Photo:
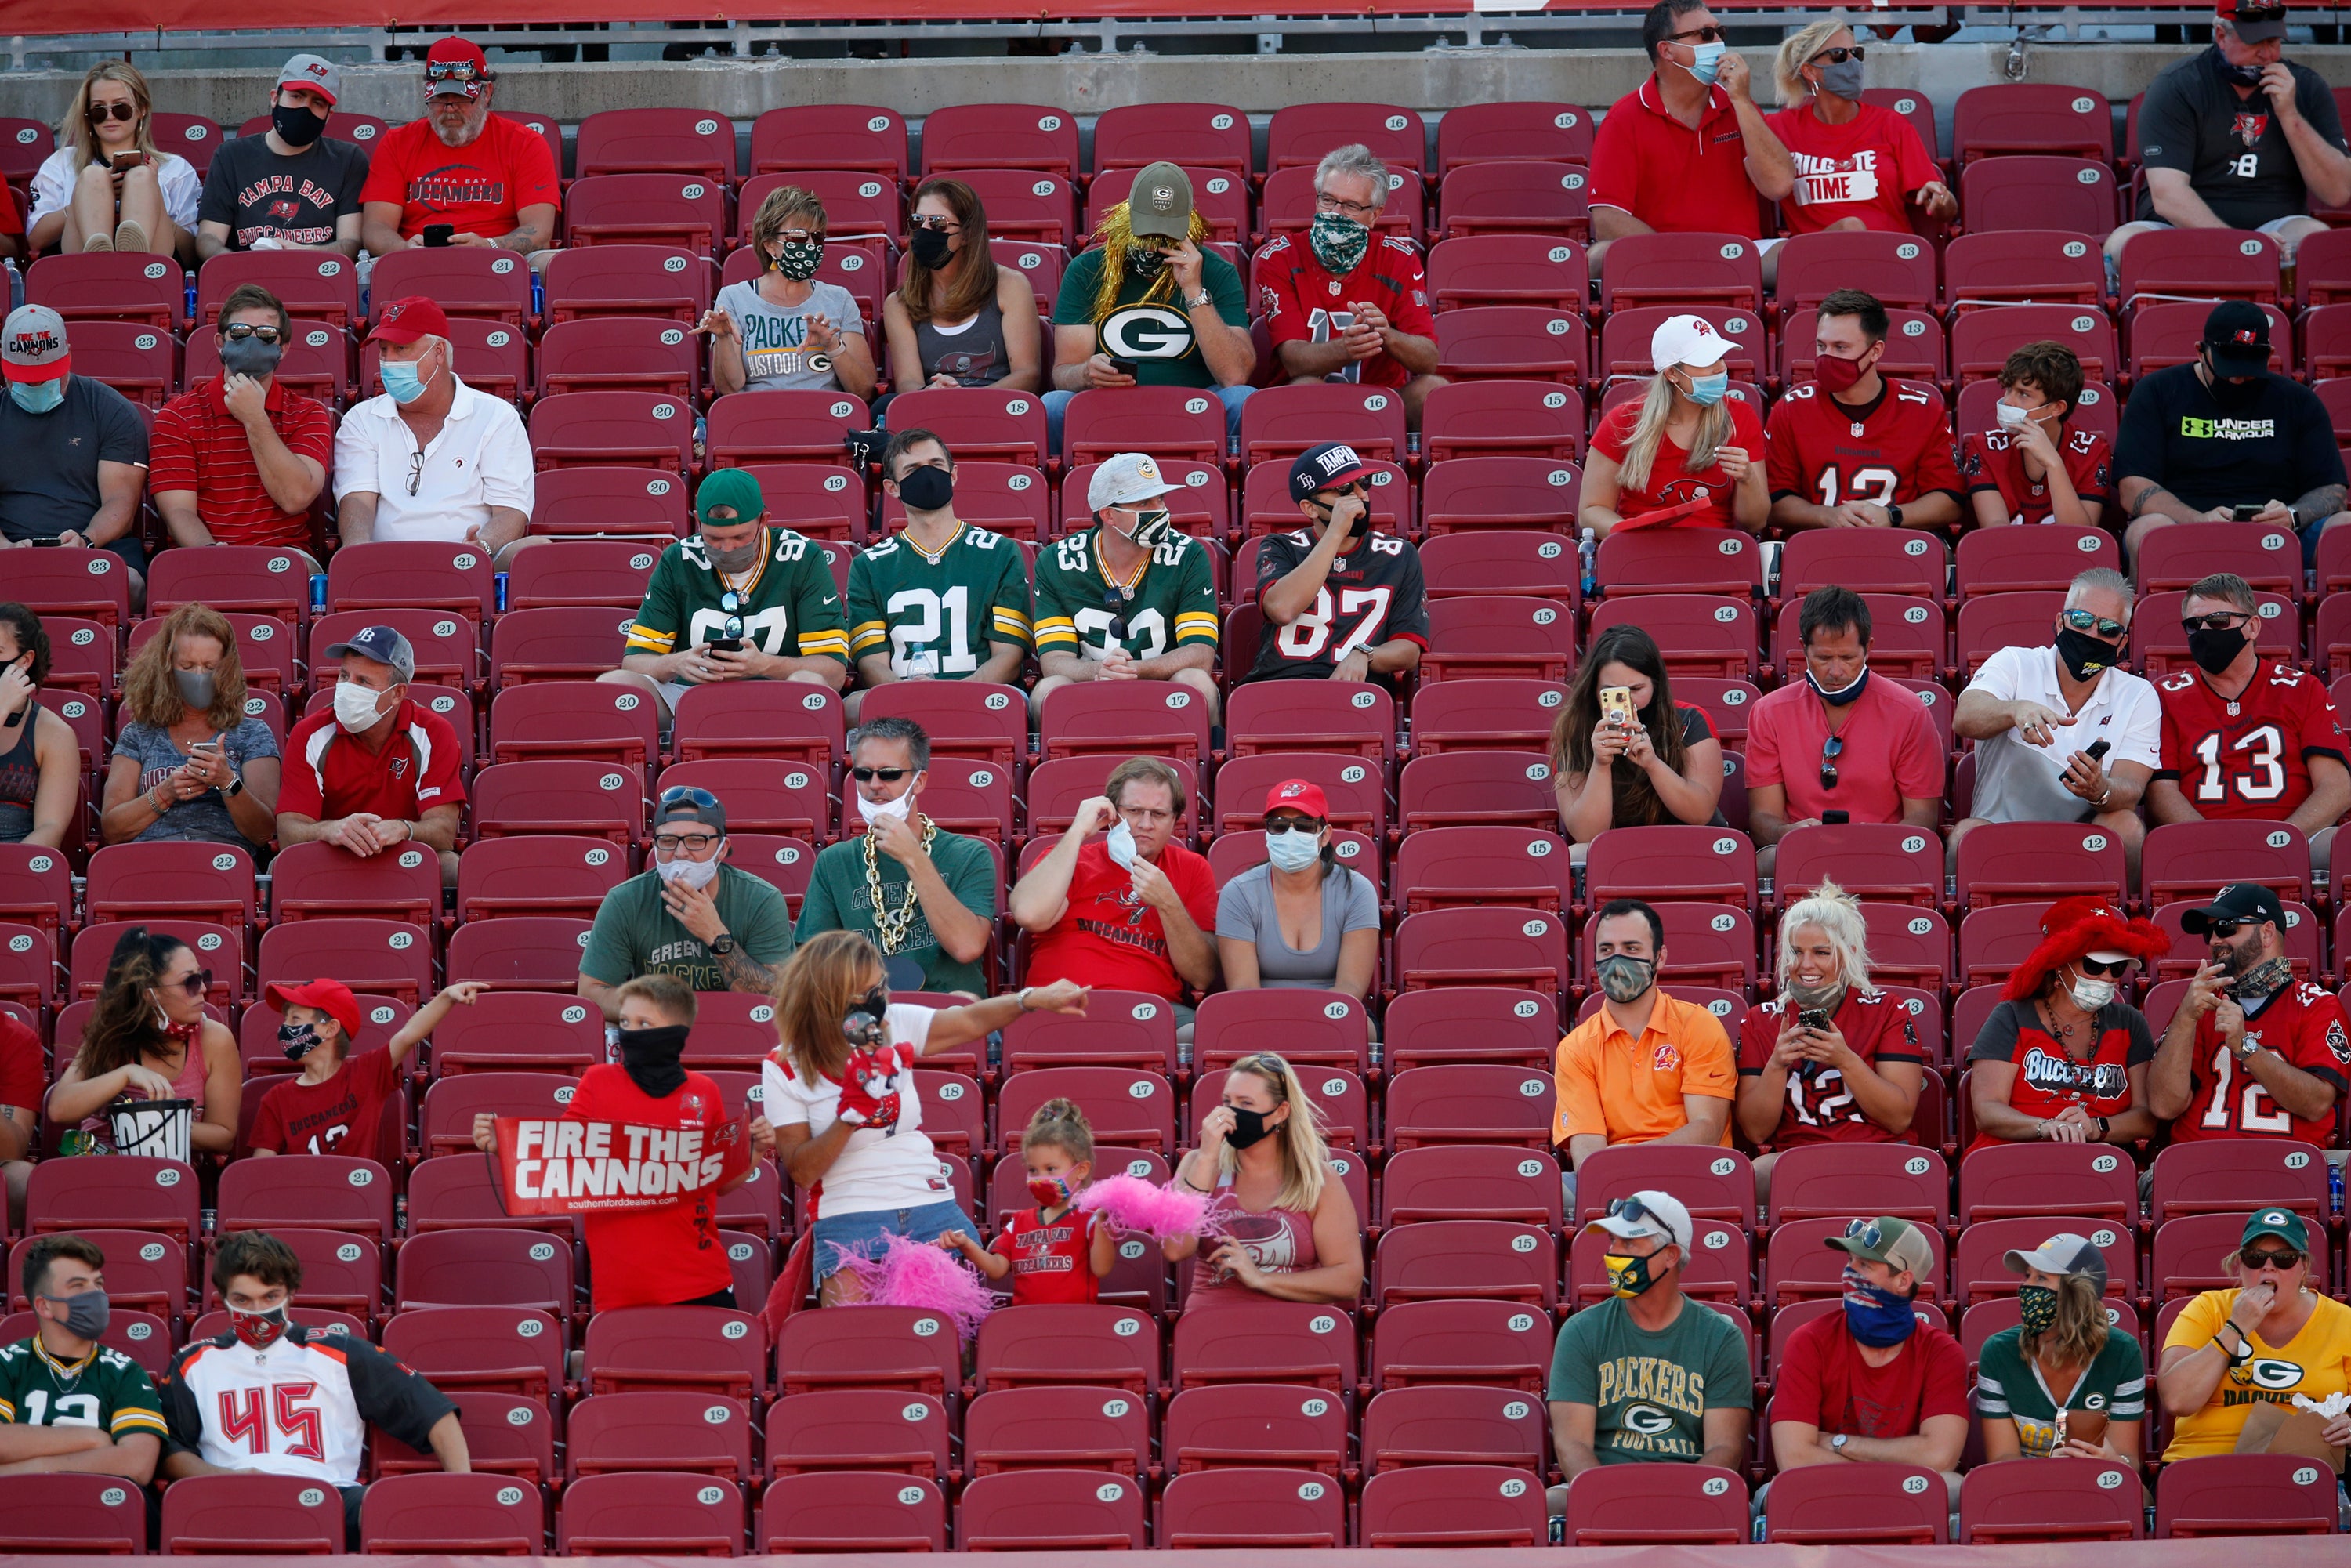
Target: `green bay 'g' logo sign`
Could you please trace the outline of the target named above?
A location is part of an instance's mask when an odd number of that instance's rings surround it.
[[[1115,309],[1101,323],[1100,339],[1103,352],[1113,357],[1133,360],[1178,360],[1192,352],[1196,338],[1187,316],[1169,307],[1155,305],[1133,305]]]
[[[2293,1388],[2302,1381],[2304,1375],[2303,1368],[2293,1362],[2271,1358],[2259,1358],[2249,1363],[2243,1370],[2243,1377],[2254,1385],[2266,1390],[2282,1391]]]
[[[1669,1413],[1647,1405],[1633,1405],[1626,1409],[1622,1417],[1622,1425],[1629,1431],[1644,1436],[1660,1436],[1671,1430],[1674,1425],[1674,1416]]]

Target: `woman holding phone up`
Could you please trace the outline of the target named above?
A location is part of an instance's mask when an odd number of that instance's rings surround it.
[[[41,164],[32,182],[33,208],[26,239],[34,255],[54,247],[65,253],[119,250],[192,258],[202,181],[188,160],[156,149],[151,133],[152,102],[145,77],[126,60],[107,60],[89,67],[60,128],[62,145]]]
[[[1647,632],[1630,624],[1610,627],[1594,639],[1562,706],[1551,741],[1552,778],[1562,829],[1578,851],[1610,827],[1667,823],[1717,824],[1723,776],[1722,748],[1702,708],[1675,703],[1661,652]]]

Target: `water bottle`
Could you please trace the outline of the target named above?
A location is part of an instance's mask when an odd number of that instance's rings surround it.
[[[2328,1201],[2328,1213],[2340,1216],[2344,1211],[2345,1179],[2342,1166],[2330,1160],[2327,1164],[2329,1197]]]
[[[502,613],[507,609],[508,574],[497,571],[494,576],[495,606],[497,612]]]
[[[314,614],[323,614],[327,609],[329,580],[327,573],[312,573],[309,578],[309,593],[311,609]]]
[[[926,643],[908,644],[904,659],[903,680],[924,680],[935,678],[937,672],[936,660]]]

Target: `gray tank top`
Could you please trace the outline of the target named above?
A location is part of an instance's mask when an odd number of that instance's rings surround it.
[[[961,387],[983,387],[1001,379],[1009,370],[1001,307],[991,298],[965,326],[942,329],[935,320],[915,323],[918,354],[925,379],[943,373],[954,377]]]

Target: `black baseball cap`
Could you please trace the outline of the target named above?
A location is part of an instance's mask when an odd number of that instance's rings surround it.
[[[2258,375],[2266,371],[2271,357],[2269,316],[2260,306],[2245,300],[2225,300],[2215,307],[2207,319],[2201,341],[2211,354],[2214,371],[2224,377]]]
[[[1292,500],[1305,500],[1321,491],[1343,486],[1353,480],[1369,476],[1370,470],[1353,447],[1343,443],[1324,443],[1307,449],[1293,464],[1288,479]]]
[[[2277,894],[2269,887],[2249,883],[2236,883],[2224,887],[2210,904],[2183,912],[2181,927],[2191,936],[2208,936],[2215,923],[2237,925],[2265,921],[2275,924],[2283,934],[2286,926],[2286,915]]]
[[[711,792],[694,786],[676,786],[664,791],[657,803],[653,815],[654,828],[675,821],[693,821],[710,827],[722,835],[726,832],[726,819],[723,803]]]
[[[2241,39],[2247,43],[2257,43],[2283,38],[2286,31],[2286,9],[2280,0],[2216,0],[2216,16],[2231,26]]]

